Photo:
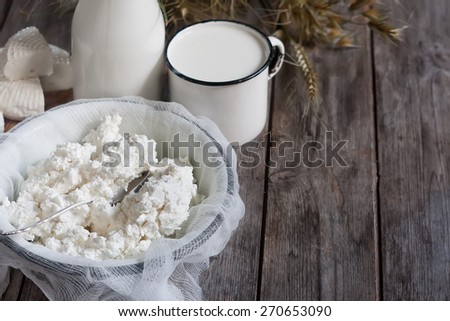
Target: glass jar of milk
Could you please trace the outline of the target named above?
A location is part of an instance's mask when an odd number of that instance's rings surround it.
[[[74,98],[93,98],[126,96],[128,95],[141,96],[148,99],[159,100],[161,95],[161,79],[163,64],[163,54],[165,42],[165,26],[164,19],[157,0],[80,0],[74,14],[72,28],[72,60],[75,78],[74,91]]]

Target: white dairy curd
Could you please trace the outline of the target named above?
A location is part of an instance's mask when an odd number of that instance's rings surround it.
[[[201,201],[193,175],[193,168],[170,159],[157,160],[154,141],[143,135],[130,135],[131,146],[138,143],[144,147],[145,153],[134,147],[129,148],[129,165],[124,161],[127,142],[119,130],[122,118],[118,115],[106,116],[98,128],[90,132],[81,143],[67,143],[58,145],[48,159],[37,164],[29,169],[28,177],[22,185],[20,195],[16,201],[5,200],[1,206],[5,209],[13,226],[21,228],[48,216],[62,208],[81,201],[94,200],[88,205],[81,206],[47,223],[40,225],[24,235],[27,240],[72,256],[82,256],[94,260],[117,259],[128,258],[145,252],[153,240],[163,237],[171,236],[187,220],[191,206]],[[126,188],[131,181],[145,171],[150,171],[151,176],[138,193],[131,192],[119,205],[112,207],[110,203],[115,194],[122,188]],[[106,162],[112,164],[113,159],[102,151],[106,143],[110,147],[112,142],[116,144],[108,149],[123,160],[116,166],[105,166]]]

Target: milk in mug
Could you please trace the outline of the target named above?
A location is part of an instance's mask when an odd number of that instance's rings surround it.
[[[224,24],[216,23],[214,24],[200,24],[192,27],[193,30],[180,35],[171,45],[170,51],[168,53],[171,64],[181,73],[195,79],[210,82],[220,82],[231,81],[249,76],[259,69],[267,60],[270,53],[267,43],[255,31],[247,32],[242,32],[242,26],[238,24]]]
[[[170,72],[169,73],[170,99],[183,105],[194,115],[205,116],[214,121],[225,136],[230,142],[241,144],[248,142],[257,136],[263,129],[267,121],[268,107],[268,82],[279,70],[283,62],[285,50],[281,41],[273,37],[268,37],[258,30],[241,22],[225,20],[212,20],[195,24],[182,29],[172,38],[167,47],[166,58]]]

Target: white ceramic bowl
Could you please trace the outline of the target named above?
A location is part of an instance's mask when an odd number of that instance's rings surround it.
[[[200,206],[192,208],[189,220],[175,240],[164,239],[157,242],[167,242],[174,262],[181,262],[192,255],[216,255],[226,244],[209,244],[205,250],[201,246],[213,241],[215,234],[234,230],[243,214],[243,205],[238,193],[238,186],[234,153],[227,149],[225,138],[210,120],[194,118],[181,105],[149,101],[134,97],[116,99],[84,100],[72,102],[26,120],[0,139],[0,202],[5,196],[16,200],[28,166],[46,158],[55,148],[56,144],[70,141],[77,142],[88,133],[90,129],[97,127],[104,115],[119,113],[123,117],[122,132],[144,134],[158,142],[171,141],[176,133],[180,133],[181,141],[187,141],[188,135],[194,133],[195,139],[203,144],[212,144],[218,150],[217,159],[221,163],[221,167],[208,167],[201,163],[200,167],[194,169],[194,175],[197,179],[200,192],[208,197]],[[29,243],[20,236],[12,237],[0,237],[0,256],[6,257],[13,263],[8,265],[20,268],[39,285],[40,280],[44,284],[56,282],[48,280],[48,276],[54,274],[56,278],[67,279],[79,294],[111,274],[132,276],[141,273],[145,261],[152,257],[148,253],[140,257],[123,260],[113,260],[98,262],[73,257],[52,251],[42,246]],[[6,230],[14,229],[0,212],[0,229]],[[169,156],[164,152],[159,144],[158,158]],[[90,284],[86,284],[85,275],[89,275]],[[196,151],[195,158],[201,157],[201,151]],[[224,243],[222,233],[219,238],[220,243]],[[62,299],[57,294],[52,297]]]

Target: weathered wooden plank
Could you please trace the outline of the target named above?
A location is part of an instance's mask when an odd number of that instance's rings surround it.
[[[379,36],[375,37],[375,47],[376,85],[380,179],[379,186],[382,235],[383,277],[384,300],[450,300],[450,206],[450,95],[450,22],[448,18],[450,11],[450,3],[445,0],[415,1],[402,0],[390,5],[394,16],[413,25],[405,33],[405,41],[396,46],[385,43]]]
[[[254,150],[262,162],[253,162],[238,150],[238,163],[243,162],[242,166],[238,168],[239,180],[241,185],[240,194],[246,206],[246,213],[226,248],[219,256],[212,259],[209,268],[202,277],[201,285],[204,290],[205,299],[210,300],[257,300],[257,289],[259,273],[259,262],[260,246],[264,201],[264,192],[265,170],[264,161],[266,148],[262,147]],[[263,133],[254,142],[264,141]]]
[[[9,10],[11,6],[12,0],[0,0],[0,31],[2,30],[4,22],[8,14]]]
[[[19,300],[22,301],[48,301],[47,297],[43,294],[41,290],[36,286],[34,282],[27,278],[25,278],[20,292]]]
[[[15,269],[11,269],[10,274],[10,281],[8,289],[6,291],[1,298],[1,300],[6,301],[14,301],[18,300],[20,293],[20,292],[24,277],[23,275],[20,271]]]
[[[361,30],[357,38],[361,48],[343,51],[330,51],[322,50],[313,56],[322,90],[323,103],[328,116],[328,128],[333,129],[335,147],[338,139],[349,140],[346,146],[340,153],[350,167],[341,167],[335,161],[332,167],[307,168],[306,164],[295,166],[284,162],[294,160],[294,152],[302,152],[303,143],[314,140],[326,147],[325,128],[314,125],[314,120],[307,126],[301,127],[302,115],[306,100],[302,84],[291,81],[299,70],[287,64],[276,80],[275,95],[275,105],[272,123],[273,140],[278,146],[283,142],[292,142],[294,147],[285,144],[283,148],[271,148],[271,160],[277,162],[270,170],[268,188],[267,219],[265,225],[264,255],[262,273],[261,300],[378,300],[378,271],[376,212],[376,170],[374,140],[375,142],[371,61],[370,32]],[[310,160],[325,156],[323,152],[311,154]]]

